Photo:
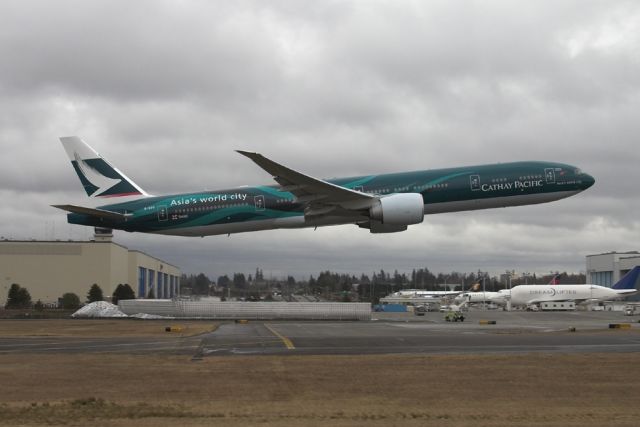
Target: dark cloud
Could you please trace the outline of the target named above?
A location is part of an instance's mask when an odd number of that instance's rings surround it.
[[[532,159],[572,163],[595,175],[598,183],[583,195],[546,205],[432,216],[403,234],[375,236],[354,227],[262,232],[236,236],[194,239],[118,234],[119,241],[159,255],[189,271],[205,271],[213,275],[256,268],[300,276],[326,268],[353,272],[426,266],[437,270],[512,269],[543,272],[559,269],[581,270],[587,253],[629,249],[638,234],[636,184],[639,180],[637,142],[640,99],[640,7],[634,2],[581,1],[541,2],[342,2],[248,1],[228,2],[10,1],[0,4],[0,159],[1,235],[28,238],[86,236],[87,230],[65,224],[65,215],[48,206],[57,203],[88,203],[56,137],[78,134],[149,192],[159,194],[271,182],[268,175],[232,150],[239,148],[256,150],[313,176],[330,177]]]

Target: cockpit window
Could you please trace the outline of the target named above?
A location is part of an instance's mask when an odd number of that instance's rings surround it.
[[[577,168],[576,170],[575,168],[575,175],[582,175],[583,173],[581,169]]]

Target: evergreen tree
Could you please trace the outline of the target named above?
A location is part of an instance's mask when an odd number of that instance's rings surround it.
[[[134,290],[132,289],[128,283],[126,283],[123,285],[124,291],[124,297],[120,299],[135,299],[136,297]]]
[[[17,284],[13,283],[8,292],[7,302],[5,306],[7,308],[21,309],[24,308],[30,308],[32,304],[31,297],[27,289],[21,287]]]
[[[103,293],[102,289],[95,282],[91,287],[88,293],[87,298],[87,303],[90,303],[104,300]]]
[[[18,292],[18,299],[21,303],[21,308],[30,308],[32,305],[32,300],[30,294],[26,288],[20,288]]]
[[[230,286],[231,285],[231,281],[229,277],[226,275],[222,276],[219,276],[217,280],[217,282],[218,286],[223,287],[225,288]]]
[[[78,309],[80,305],[80,298],[74,293],[66,293],[62,296],[61,300],[61,304],[63,309],[67,310]]]
[[[112,303],[117,305],[118,301],[121,300],[131,299],[135,299],[135,294],[132,288],[127,284],[119,284],[116,288],[113,294],[112,299]]]
[[[243,273],[234,273],[233,282],[234,286],[238,289],[245,289],[246,287],[246,279]]]
[[[211,282],[207,276],[200,272],[195,278],[192,289],[193,294],[200,295],[209,295],[209,289]]]
[[[195,281],[195,276],[192,275],[188,276],[184,274],[182,274],[180,280],[180,286],[181,290],[183,290],[187,288],[191,289],[191,292],[193,289],[193,285]]]
[[[116,305],[117,305],[120,298],[120,296],[122,293],[122,286],[124,286],[120,283],[121,284],[118,284],[112,295],[112,297],[111,302]]]
[[[19,285],[14,283],[15,284],[12,284],[8,292],[7,301],[5,307],[6,308],[8,309],[13,308],[18,308],[18,294],[20,287]]]

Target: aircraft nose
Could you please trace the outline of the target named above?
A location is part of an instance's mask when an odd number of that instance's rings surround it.
[[[582,183],[581,187],[583,191],[589,188],[594,185],[595,181],[594,177],[588,174],[584,174],[582,178]]]

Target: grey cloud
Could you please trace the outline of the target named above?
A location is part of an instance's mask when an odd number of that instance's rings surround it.
[[[274,48],[272,38],[264,34],[267,30],[255,11],[228,3],[201,3],[198,9],[172,2],[98,2],[80,4],[76,2],[34,2],[36,13],[29,7],[5,7],[3,21],[4,28],[0,53],[4,58],[13,58],[0,67],[4,91],[46,91],[52,93],[80,93],[122,101],[132,99],[140,100],[186,98],[203,96],[223,98],[227,102],[234,96],[255,96],[254,84],[264,87],[278,78],[277,55],[273,55]]]
[[[77,133],[145,189],[158,194],[272,182],[268,174],[232,151],[238,148],[255,150],[313,176],[331,177],[532,159],[561,161],[579,166],[596,177],[597,185],[577,197],[542,206],[429,216],[424,223],[398,235],[374,236],[354,227],[252,233],[228,238],[185,239],[118,233],[117,240],[161,256],[191,272],[204,271],[214,275],[258,267],[300,276],[326,268],[353,272],[426,266],[440,271],[513,268],[540,271],[583,268],[585,253],[630,248],[638,233],[636,185],[640,155],[636,147],[640,93],[638,8],[634,2],[443,2],[305,3],[284,1],[262,2],[76,2],[14,1],[0,4],[0,133],[0,183],[2,235],[33,237],[56,234],[61,238],[86,235],[85,229],[66,225],[64,214],[48,206],[55,203],[89,204],[56,138]]]

